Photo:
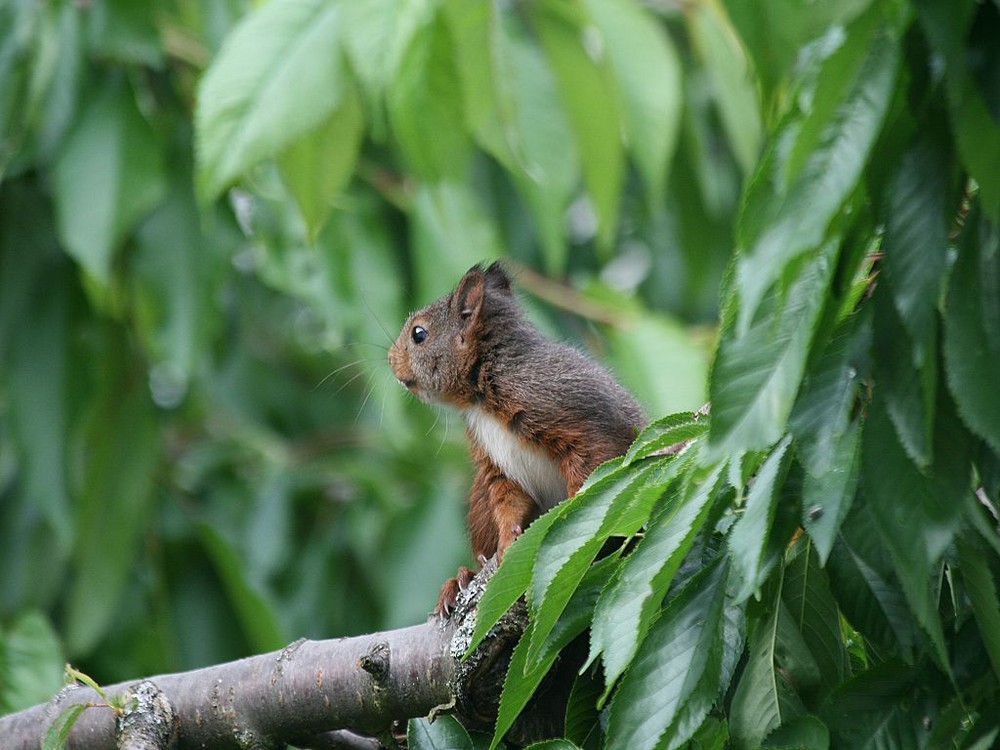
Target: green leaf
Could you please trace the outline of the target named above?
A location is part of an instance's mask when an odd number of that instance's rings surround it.
[[[861,431],[859,422],[852,422],[845,432],[841,434],[831,449],[831,465],[825,473],[819,476],[806,475],[802,486],[802,525],[815,545],[821,565],[825,565],[840,529],[852,506],[859,482],[861,461]]]
[[[873,343],[876,377],[885,400],[886,409],[907,454],[922,470],[932,462],[935,396],[937,388],[937,356],[918,356],[918,344],[911,339],[895,307],[882,288],[875,293],[874,339]],[[936,351],[936,327],[924,339],[923,343]]]
[[[822,477],[844,465],[834,458],[839,446],[843,451],[844,434],[852,429],[851,419],[857,395],[866,380],[872,342],[871,305],[864,307],[859,313],[850,315],[836,327],[825,350],[816,362],[807,371],[788,423],[788,428],[795,439],[795,452],[810,476]]]
[[[725,5],[741,40],[753,58],[755,70],[768,96],[792,73],[804,47],[829,28],[848,23],[871,4],[871,0],[843,0],[835,3],[803,4],[793,0],[767,0],[750,4],[737,0],[726,0]]]
[[[923,32],[939,57],[939,67],[945,74],[950,124],[963,166],[978,184],[985,209],[994,221],[1000,221],[1000,131],[997,125],[1000,114],[1000,98],[990,80],[997,67],[995,38],[999,15],[994,7],[966,1],[956,2],[943,6],[930,0],[918,0],[914,3]]]
[[[762,748],[774,750],[827,750],[830,746],[830,733],[825,724],[815,716],[805,715],[784,724],[769,735],[763,743]]]
[[[163,67],[164,50],[157,24],[155,4],[130,0],[107,0],[95,6],[84,16],[88,24],[90,46],[98,55],[110,60],[147,66],[158,69]]]
[[[913,750],[923,745],[918,742],[916,731],[919,721],[913,701],[906,699],[911,695],[916,676],[912,670],[894,661],[888,661],[863,672],[840,687],[823,707],[821,716],[830,731],[832,746],[865,750],[877,748],[897,748]]]
[[[594,604],[611,568],[618,564],[616,557],[608,557],[596,563],[587,571],[558,620],[544,639],[533,637],[533,621],[520,640],[512,655],[503,687],[491,750],[509,730],[559,656],[560,651],[584,631],[590,619]],[[538,642],[538,657],[532,657],[529,653],[529,645]]]
[[[82,703],[75,703],[63,707],[52,721],[45,733],[41,745],[41,750],[64,750],[71,730],[87,705]]]
[[[995,390],[1000,378],[1000,230],[980,212],[974,210],[968,218],[960,251],[952,273],[946,305],[944,352],[948,384],[962,419],[975,433],[986,439],[995,453],[1000,453],[1000,398]]]
[[[107,693],[99,684],[96,680],[89,675],[75,668],[69,664],[65,664],[65,675],[69,684],[79,683],[89,688],[94,691],[104,700],[108,699]]]
[[[715,562],[695,574],[669,601],[640,648],[629,670],[622,679],[608,714],[606,747],[611,748],[656,748],[661,736],[674,721],[705,675],[712,683],[707,692],[714,697],[719,688],[723,601],[725,597],[726,566]]]
[[[467,731],[454,717],[446,715],[440,715],[432,722],[422,718],[413,718],[409,720],[407,730],[407,745],[414,750],[474,750],[474,744]]]
[[[738,330],[745,331],[756,318],[761,299],[776,282],[785,288],[789,263],[825,244],[830,224],[854,192],[895,91],[899,56],[899,42],[880,22],[881,11],[871,11],[851,26],[838,49],[823,64],[815,90],[809,93],[810,105],[803,114],[786,118],[748,188],[738,231],[741,254],[736,265],[740,304]]]
[[[119,615],[119,602],[134,568],[134,560],[154,499],[154,479],[161,452],[161,440],[155,415],[148,401],[143,381],[136,382],[126,363],[115,360],[117,355],[108,355],[101,390],[93,396],[80,438],[86,446],[86,472],[78,504],[76,562],[77,574],[69,591],[65,636],[69,655],[87,654],[95,647]]]
[[[838,242],[832,240],[802,265],[784,298],[773,289],[759,310],[759,319],[744,333],[737,332],[733,325],[724,326],[710,377],[710,395],[712,414],[709,443],[714,456],[726,455],[740,451],[764,449],[780,440],[800,385],[816,327],[820,320],[835,262]]]
[[[960,538],[957,545],[959,557],[959,567],[982,640],[995,674],[1000,676],[1000,600],[998,596],[996,580],[984,552],[976,545]]]
[[[559,650],[571,641],[575,636],[584,631],[591,621],[595,605],[611,574],[620,564],[620,551],[615,552],[594,562],[586,572],[570,598],[555,624],[544,641],[537,639],[531,644],[540,643],[536,656],[529,652],[528,657],[543,660],[548,659],[554,650]],[[530,672],[532,668],[530,664],[525,673]]]
[[[662,599],[701,527],[707,518],[722,479],[722,467],[718,466],[702,474],[693,471],[650,523],[647,531],[602,593],[594,612],[589,662],[601,654],[605,670],[606,694],[628,666],[656,616]],[[672,465],[679,475],[687,466],[679,457]]]
[[[934,444],[935,461],[929,474],[924,474],[908,458],[890,422],[883,399],[876,393],[864,430],[863,443],[863,483],[877,527],[892,557],[895,569],[914,614],[931,637],[941,664],[948,664],[936,599],[932,594],[931,580],[936,573],[943,554],[961,525],[963,499],[968,490],[968,480],[970,439],[951,411],[945,395],[941,391],[938,406],[938,415]]]
[[[937,308],[946,272],[949,228],[955,199],[953,168],[954,160],[945,124],[926,116],[916,141],[904,154],[896,173],[886,185],[884,194],[885,234],[882,245],[884,278],[903,327],[913,343],[912,362],[906,362],[907,367],[922,368],[936,357]]]
[[[501,566],[489,581],[477,605],[476,612],[476,623],[467,654],[471,652],[483,639],[503,614],[507,612],[530,585],[535,559],[543,539],[554,522],[571,507],[569,502],[563,502],[531,523],[529,527],[506,551]]]
[[[477,196],[468,184],[455,182],[422,184],[414,191],[411,218],[412,242],[414,246],[416,266],[414,270],[417,297],[422,300],[432,300],[450,291],[455,283],[474,264],[499,257],[501,249],[495,226],[487,215]]]
[[[454,0],[446,5],[446,13],[451,26],[463,82],[466,119],[479,145],[501,162],[510,173],[537,224],[547,269],[551,274],[562,274],[568,254],[564,236],[565,211],[577,186],[580,169],[566,114],[560,105],[558,89],[550,66],[526,26],[523,16],[508,6],[468,3],[463,0]]]
[[[531,648],[527,658],[531,661],[537,658],[543,643],[593,560],[609,536],[613,534],[627,537],[636,532],[648,518],[671,476],[661,480],[659,470],[666,459],[660,459],[635,467],[628,467],[580,492],[570,501],[570,509],[553,524],[536,558],[529,601],[532,612]]]
[[[995,38],[1000,20],[995,6],[961,3],[961,16],[954,12],[947,19],[945,33],[954,33],[961,41],[958,49],[946,51],[947,92],[951,127],[963,166],[978,184],[984,209],[993,221],[1000,221],[1000,99],[997,93],[994,78],[997,65]],[[965,23],[970,19],[969,10],[971,14],[970,34],[964,35]],[[928,36],[933,39],[936,33],[929,31]],[[921,6],[922,15],[928,11]],[[919,6],[928,5],[920,1]]]
[[[602,746],[603,732],[600,715],[597,705],[602,691],[600,680],[588,669],[576,677],[567,700],[566,715],[564,725],[566,738],[587,750],[596,750]]]
[[[724,719],[711,717],[704,721],[693,736],[693,747],[699,750],[725,750],[728,746],[729,735],[728,724]],[[667,746],[667,750],[677,750],[677,746],[671,744]]]
[[[758,590],[770,572],[766,552],[782,484],[787,473],[786,453],[791,441],[787,436],[782,442],[778,444],[758,471],[748,494],[743,514],[734,525],[728,537],[728,545],[736,579],[741,585],[735,598],[741,602]]]
[[[61,643],[47,618],[39,611],[29,610],[21,614],[0,632],[0,714],[11,713],[48,700],[63,686],[64,657]]]
[[[354,172],[364,132],[363,112],[360,98],[353,85],[345,81],[345,92],[342,103],[317,127],[291,143],[278,160],[282,178],[294,197],[305,220],[309,235],[315,238],[332,210],[335,197],[348,185]]]
[[[639,400],[654,413],[667,413],[686,409],[693,410],[705,404],[709,353],[704,344],[691,335],[690,331],[677,321],[662,315],[644,312],[626,325],[611,327],[607,335],[610,348],[609,357],[614,371]],[[662,378],[662,372],[671,372],[670,378]]]
[[[525,750],[579,750],[578,746],[571,741],[564,739],[552,739],[533,743],[525,748]]]
[[[66,139],[54,165],[53,184],[59,235],[66,250],[92,278],[104,286],[109,280],[115,254],[126,236],[140,219],[162,199],[166,187],[160,150],[152,129],[140,113],[129,88],[121,82],[112,80],[103,84],[86,105]]]
[[[0,11],[0,175],[6,175],[13,161],[16,172],[18,159],[27,155],[31,160],[32,138],[37,132],[46,130],[45,126],[50,118],[53,99],[51,92],[61,84],[57,62],[60,58],[69,57],[76,51],[76,44],[63,44],[70,40],[60,39],[58,21],[61,9],[33,3],[7,3]]]
[[[415,36],[431,22],[436,4],[422,0],[367,0],[363,2],[351,2],[339,3],[343,15],[341,28],[348,29],[343,38],[343,43],[349,57],[352,70],[356,71],[372,110],[380,106],[386,91],[400,68],[403,57]],[[376,131],[381,132],[382,124],[376,120]]]
[[[666,750],[676,750],[683,747],[689,747],[688,741],[696,738],[706,721],[710,712],[725,694],[733,671],[720,675],[717,667],[719,661],[736,652],[735,656],[732,660],[734,664],[742,654],[743,642],[743,633],[736,634],[725,630],[725,622],[723,629],[716,633],[716,641],[709,646],[709,663],[679,709],[672,723],[666,730],[657,743],[657,747]],[[735,635],[739,635],[738,640],[728,640]]]
[[[827,564],[831,585],[839,606],[850,623],[861,632],[879,658],[897,656],[910,662],[920,641],[916,622],[906,603],[906,599],[893,574],[891,558],[876,529],[869,507],[865,505],[855,508],[845,521]]]
[[[206,348],[221,327],[221,321],[213,314],[225,266],[239,239],[220,214],[204,218],[199,212],[194,195],[189,163],[175,169],[165,200],[139,227],[136,233],[131,279],[135,296],[135,314],[138,328],[151,360],[150,386],[154,402],[165,408],[177,407],[187,394],[191,382],[202,364]],[[215,231],[207,235],[204,225],[215,224]]]
[[[995,743],[997,738],[1000,733],[1000,728],[994,724],[987,727],[981,726],[987,722],[981,721],[974,736],[972,741],[962,746],[964,750],[990,750],[995,747]]]
[[[651,204],[661,201],[665,190],[670,158],[676,146],[682,109],[682,84],[680,59],[669,35],[644,9],[631,0],[584,0],[588,15],[600,31],[607,46],[607,52],[622,99],[622,114],[627,142],[633,154],[633,160],[645,183]]]
[[[626,465],[660,450],[684,441],[694,440],[704,434],[708,427],[710,417],[706,414],[686,411],[668,415],[656,420],[643,429],[625,455]]]
[[[340,31],[344,27],[339,4],[320,0],[271,0],[244,17],[230,35],[200,82],[195,116],[198,194],[207,203],[262,160],[283,153],[293,143],[328,119],[343,103],[348,90],[342,55]]]
[[[818,683],[820,677],[818,667],[787,608],[779,599],[775,610],[768,620],[760,624],[750,644],[748,662],[733,695],[730,711],[730,727],[735,747],[740,750],[758,748],[765,737],[776,728],[805,715],[805,709],[797,690],[811,687]]]
[[[604,247],[610,247],[617,225],[619,195],[624,179],[623,156],[620,137],[621,127],[619,96],[606,56],[603,36],[596,27],[589,26],[576,4],[562,0],[543,0],[529,7],[532,24],[559,83],[559,92],[580,157],[584,180],[598,220],[598,238]]]
[[[265,652],[278,649],[287,642],[274,611],[274,607],[248,578],[245,563],[231,544],[212,526],[201,522],[198,526],[199,535],[205,550],[209,555],[224,586],[231,605],[238,616],[241,627],[249,643],[256,652]]]
[[[698,5],[691,13],[685,15],[695,51],[702,60],[714,95],[714,103],[734,156],[745,174],[750,174],[758,160],[763,134],[757,91],[749,72],[746,58],[726,18],[714,4]]]
[[[466,132],[463,116],[462,88],[449,29],[439,14],[434,20],[414,34],[387,91],[387,105],[391,125],[401,151],[411,169],[420,177],[432,181],[463,176],[471,153],[471,141]]]
[[[821,697],[840,684],[849,673],[849,658],[842,639],[837,603],[830,589],[827,574],[820,566],[820,562],[811,544],[802,539],[789,554],[785,569],[782,599],[818,667],[820,679],[819,689]]]
[[[27,500],[42,515],[57,539],[59,556],[65,557],[73,543],[73,526],[67,474],[67,439],[71,417],[70,399],[73,362],[70,357],[71,349],[72,290],[67,269],[47,269],[28,280],[27,291],[31,293],[16,316],[17,324],[12,326],[9,353],[5,363],[10,439],[22,463],[24,490]]]

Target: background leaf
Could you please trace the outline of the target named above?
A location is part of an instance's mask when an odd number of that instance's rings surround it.
[[[464,128],[462,92],[460,76],[455,64],[451,34],[439,15],[419,33],[413,36],[399,64],[399,70],[387,92],[387,104],[390,121],[401,150],[416,174],[430,180],[461,176],[470,155],[471,142]]]
[[[340,4],[306,0],[277,0],[260,6],[235,29],[199,86],[197,111],[198,149],[198,188],[203,201],[211,200],[243,173],[266,158],[283,152],[294,140],[318,127],[344,100],[347,89],[338,32],[341,22]]]
[[[140,540],[153,498],[154,472],[161,450],[154,416],[143,392],[124,383],[127,372],[113,372],[103,389],[103,399],[93,405],[93,412],[88,415],[86,437],[90,448],[87,474],[80,492],[77,545],[74,556],[77,571],[68,600],[66,635],[67,651],[72,654],[88,651],[105,635],[115,613],[105,602],[120,602],[128,578],[130,561]],[[109,431],[112,439],[101,439]]]
[[[121,81],[109,79],[81,112],[79,120],[62,147],[54,171],[57,223],[62,241],[70,255],[94,278],[104,285],[108,282],[114,256],[127,232],[133,229],[138,220],[163,198],[165,188],[162,161],[153,130],[141,115],[127,86]]]
[[[326,121],[291,144],[280,157],[279,161],[282,177],[293,194],[307,224],[310,234],[315,236],[333,209],[336,196],[348,183],[354,171],[363,135],[363,114],[360,98],[353,88],[348,88],[341,104]]]
[[[591,627],[590,693],[573,737],[589,750],[602,741],[598,704],[626,711],[621,692],[640,666],[655,676],[666,663],[652,642],[712,565],[726,568],[726,587],[687,681],[651,687],[634,704],[673,696],[669,716],[649,714],[644,740],[658,748],[753,746],[989,747],[997,734],[995,614],[1000,463],[991,376],[1000,357],[995,228],[1000,221],[1000,60],[996,3],[852,0],[828,5],[774,0],[687,5],[619,0],[544,0],[532,4],[413,0],[174,3],[0,3],[0,630],[2,639],[42,617],[52,630],[20,651],[18,673],[45,676],[60,653],[103,684],[234,660],[297,633],[314,639],[359,634],[422,621],[454,567],[472,563],[464,517],[471,470],[461,414],[416,400],[395,382],[385,356],[405,317],[451,289],[470,265],[499,257],[509,263],[525,314],[547,335],[582,349],[609,366],[644,405],[651,423],[625,457],[601,465],[580,497],[539,519],[511,550],[482,603],[479,637],[523,593],[536,615],[511,678],[502,721],[509,724],[569,640]],[[628,544],[599,558],[600,540],[621,534]],[[713,415],[692,417],[708,395]]]
[[[560,94],[579,153],[584,180],[597,217],[599,238],[604,246],[609,245],[617,224],[618,212],[618,195],[624,175],[623,158],[620,140],[621,117],[619,100],[605,54],[605,44],[597,29],[585,26],[585,18],[576,5],[558,0],[545,0],[532,8],[531,20],[560,86]],[[605,102],[599,109],[592,105],[598,101]]]
[[[48,700],[63,684],[63,669],[65,662],[59,637],[46,617],[36,610],[21,615],[0,632],[0,682],[3,686],[3,692],[0,696],[0,712],[7,713],[23,709]]]
[[[648,186],[651,200],[657,200],[664,192],[669,160],[678,139],[682,101],[681,64],[672,41],[648,14],[631,2],[587,0],[586,5],[587,13],[602,35],[622,100],[622,117],[629,149],[633,151],[636,166]],[[660,73],[655,77],[648,74],[652,69]]]

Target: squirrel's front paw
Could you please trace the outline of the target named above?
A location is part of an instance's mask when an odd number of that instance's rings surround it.
[[[503,532],[500,536],[497,549],[497,561],[501,562],[507,548],[519,537],[522,535],[523,531],[522,525],[515,524]]]
[[[464,566],[458,569],[456,577],[450,578],[445,581],[441,588],[438,599],[432,614],[443,619],[448,619],[452,613],[459,593],[467,587],[475,575],[474,571]]]

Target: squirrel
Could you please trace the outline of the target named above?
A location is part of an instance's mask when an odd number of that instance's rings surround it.
[[[396,380],[423,401],[454,406],[463,414],[476,474],[468,498],[468,525],[472,550],[480,565],[496,554],[498,563],[509,546],[535,518],[577,492],[594,467],[625,452],[646,422],[642,409],[632,395],[601,366],[573,347],[544,337],[524,315],[514,295],[509,276],[500,264],[471,267],[451,293],[410,315],[387,355]],[[475,572],[462,566],[455,577],[444,582],[433,614],[449,617],[459,591],[467,586]]]

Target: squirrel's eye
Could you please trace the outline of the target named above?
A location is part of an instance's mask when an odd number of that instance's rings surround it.
[[[411,332],[411,338],[414,343],[419,345],[425,341],[429,335],[427,330],[421,326],[414,326]]]

